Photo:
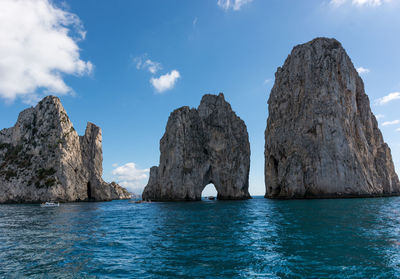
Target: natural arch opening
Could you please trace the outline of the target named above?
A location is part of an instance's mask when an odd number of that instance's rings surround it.
[[[201,196],[206,199],[216,199],[218,193],[216,189],[214,184],[210,183],[211,184],[207,184],[203,190]]]
[[[91,200],[92,198],[91,184],[90,181],[87,183],[87,192],[88,200]]]

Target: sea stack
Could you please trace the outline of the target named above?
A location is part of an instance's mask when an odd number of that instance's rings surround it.
[[[248,185],[250,161],[250,147],[246,125],[232,110],[230,104],[224,100],[224,96],[221,92],[219,95],[204,95],[198,108],[182,107],[172,112],[168,120],[165,133],[160,142],[160,166],[151,168],[149,181],[142,195],[143,200],[162,201],[192,201],[201,200],[201,193],[207,184],[213,183],[218,193],[217,198],[223,200],[249,199]]]
[[[102,138],[101,129],[92,123],[88,123],[84,136],[78,136],[59,99],[53,96],[48,96],[38,103],[36,107],[27,109],[21,112],[14,127],[0,130],[0,203],[34,203],[46,201],[59,201],[63,202],[84,201],[102,201],[116,199],[126,199],[131,196],[126,190],[115,183],[108,184],[102,180]]]
[[[369,99],[365,92],[363,82],[341,44],[336,39],[317,38],[309,42],[295,47],[284,63],[283,67],[278,68],[268,102],[269,113],[265,135],[265,168],[266,198],[325,198],[387,196],[400,194],[400,183],[395,171],[390,149],[384,141],[375,117],[371,111]]]

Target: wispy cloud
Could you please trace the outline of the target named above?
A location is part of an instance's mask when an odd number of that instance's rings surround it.
[[[347,0],[330,0],[329,4],[330,3],[332,5],[337,7],[342,5],[347,2],[345,1]]]
[[[400,92],[394,92],[376,100],[375,103],[378,105],[382,105],[386,104],[395,100],[399,100],[400,98]]]
[[[331,4],[334,6],[338,7],[343,5],[345,4],[349,4],[360,7],[368,6],[371,7],[377,7],[382,5],[386,3],[392,2],[392,0],[331,0],[330,3]]]
[[[249,3],[253,1],[254,0],[218,0],[217,3],[218,6],[226,10],[232,9],[236,11],[240,10],[242,6]]]
[[[176,81],[180,78],[180,73],[176,70],[172,70],[171,72],[161,76],[157,78],[152,78],[151,77],[150,82],[156,90],[157,92],[162,93],[167,90],[168,90],[172,89],[175,85]]]
[[[400,132],[400,128],[397,128],[396,131]]]
[[[130,190],[141,189],[145,186],[148,178],[149,169],[138,169],[135,163],[129,162],[124,165],[120,166],[113,164],[115,168],[112,172],[117,182],[124,187],[130,189]]]
[[[136,68],[139,70],[143,69],[147,70],[151,73],[154,74],[158,72],[158,71],[162,69],[162,67],[161,63],[153,61],[148,58],[147,59],[147,54],[137,57],[136,56],[133,60],[136,65]]]
[[[375,118],[378,120],[384,118],[385,116],[381,114],[377,114],[376,116],[375,114]]]
[[[144,69],[149,71],[153,76],[150,80],[151,85],[153,86],[158,93],[162,93],[174,87],[176,82],[180,78],[180,74],[178,70],[173,70],[170,72],[165,74],[158,77],[154,77],[155,74],[162,69],[161,63],[153,61],[149,59],[147,54],[133,58],[133,62],[135,63],[138,70]],[[195,18],[194,25],[197,21],[197,18]]]
[[[77,16],[54,5],[54,1],[46,0],[1,0],[0,5],[0,74],[0,97],[10,101],[20,96],[23,100],[33,101],[39,99],[42,93],[63,95],[74,92],[63,80],[63,74],[69,74],[79,76],[90,74],[93,69],[92,62],[80,60],[80,49],[76,43],[85,38],[86,33],[80,20]]]
[[[371,71],[368,69],[363,67],[359,67],[356,69],[357,71],[360,75],[369,73]]]
[[[400,120],[394,120],[392,121],[387,121],[382,123],[382,126],[386,126],[400,124]]]
[[[195,17],[192,23],[194,28],[195,27],[196,27],[198,20],[198,19],[199,18]]]

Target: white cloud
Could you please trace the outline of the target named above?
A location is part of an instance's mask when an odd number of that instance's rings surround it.
[[[172,70],[171,72],[164,75],[162,75],[158,78],[151,78],[150,81],[152,85],[153,85],[157,92],[161,93],[165,91],[173,88],[176,82],[180,77],[180,73],[176,70]]]
[[[381,5],[383,1],[381,0],[354,0],[351,2],[355,5],[361,6],[365,5],[374,6],[379,6]]]
[[[158,72],[158,71],[162,69],[162,67],[161,63],[156,62],[149,59],[146,54],[139,57],[136,57],[132,60],[136,63],[136,67],[139,71],[141,69],[145,69],[149,71],[150,73],[154,74]]]
[[[80,59],[80,51],[77,42],[85,38],[85,32],[79,18],[74,14],[57,7],[49,0],[0,0],[0,97],[12,102],[17,97],[31,101],[39,99],[40,93],[63,94],[71,93],[72,89],[64,82],[62,74],[70,74],[80,76],[88,74],[94,69],[91,62],[86,62]]]
[[[366,68],[362,67],[359,67],[356,69],[357,71],[360,75],[365,74],[370,72],[370,70]]]
[[[400,128],[398,128],[395,130],[400,132]]]
[[[385,3],[392,2],[392,0],[332,0],[329,2],[333,5],[337,7],[349,3],[355,6],[361,7],[366,6],[375,7],[380,6]]]
[[[177,70],[173,70],[166,74],[162,75],[157,78],[153,76],[150,80],[150,82],[156,90],[157,92],[161,93],[165,91],[173,88],[176,82],[180,77],[180,73]],[[158,71],[162,69],[161,63],[156,62],[149,59],[145,53],[144,55],[134,58],[132,62],[136,63],[136,67],[138,70],[143,69],[148,70],[154,76]],[[194,25],[197,21],[197,18],[195,18]]]
[[[269,79],[265,79],[264,82],[264,84],[267,84],[271,82],[273,80]]]
[[[147,182],[148,175],[149,171],[149,169],[138,169],[135,163],[131,162],[124,165],[115,168],[112,172],[112,173],[115,177],[116,181],[122,186],[131,190],[143,189],[143,188]]]
[[[392,121],[387,121],[383,123],[382,122],[382,126],[386,126],[400,124],[400,120],[396,120]]]
[[[375,103],[378,105],[383,105],[388,103],[394,100],[396,100],[400,99],[400,92],[394,92],[376,100]]]
[[[194,28],[195,27],[196,27],[198,20],[198,19],[199,18],[195,17],[192,23]]]
[[[385,116],[381,114],[377,114],[376,116],[375,114],[375,118],[378,120],[384,118]]]
[[[217,3],[218,6],[226,10],[232,9],[236,11],[240,10],[240,8],[244,5],[253,1],[254,0],[218,0]]]

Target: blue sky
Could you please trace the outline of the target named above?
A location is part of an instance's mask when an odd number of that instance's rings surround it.
[[[55,1],[41,0],[5,0],[0,3],[0,21],[0,128],[13,126],[19,113],[47,94],[59,95],[79,135],[83,133],[88,120],[103,128],[104,179],[115,180],[139,193],[147,181],[148,169],[159,162],[159,140],[162,136],[170,112],[181,106],[197,107],[203,94],[223,92],[235,111],[246,123],[250,137],[251,153],[250,194],[264,195],[264,133],[267,116],[267,101],[277,67],[281,66],[294,46],[320,36],[333,37],[341,41],[364,80],[374,113],[380,116],[379,121],[385,140],[391,148],[397,171],[400,171],[400,57],[399,53],[400,37],[400,0],[309,0],[305,1],[273,0],[199,0],[195,1],[175,0],[118,1],[86,0]]]

